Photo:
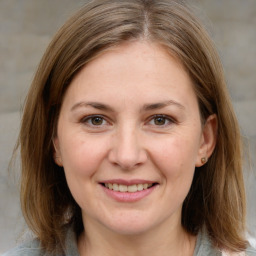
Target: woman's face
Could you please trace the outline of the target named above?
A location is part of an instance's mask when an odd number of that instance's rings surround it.
[[[197,99],[192,87],[190,79],[180,63],[159,46],[152,43],[142,42],[130,42],[111,49],[101,55],[89,63],[74,79],[67,90],[61,109],[55,141],[57,159],[57,163],[63,166],[69,188],[74,198],[81,208],[85,225],[94,225],[122,234],[137,234],[149,231],[161,226],[169,229],[171,225],[180,225],[182,204],[190,188],[196,166],[201,166],[201,157],[206,157],[208,153],[209,132],[211,128],[206,128],[201,125]]]

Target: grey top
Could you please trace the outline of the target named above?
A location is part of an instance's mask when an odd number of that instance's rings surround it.
[[[2,256],[47,256],[47,254],[42,251],[40,247],[40,242],[36,239],[29,242],[23,244],[3,254]],[[195,249],[194,256],[221,256],[222,254],[219,250],[213,247],[208,237],[205,232],[201,231],[198,235]],[[66,248],[65,255],[53,255],[56,256],[79,256],[79,254],[77,246],[76,237],[74,233],[71,228],[69,228],[66,237],[66,242],[65,240]],[[250,247],[246,251],[246,256],[256,256],[256,249],[254,249]]]

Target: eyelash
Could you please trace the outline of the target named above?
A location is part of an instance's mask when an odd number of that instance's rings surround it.
[[[178,122],[173,118],[169,116],[161,114],[159,114],[151,116],[147,119],[146,124],[151,124],[150,125],[151,126],[159,127],[160,128],[164,128],[172,124],[174,124]],[[83,117],[80,122],[82,122],[81,123],[93,128],[101,128],[104,126],[111,124],[107,119],[105,116],[99,115],[88,115],[90,116]],[[95,119],[98,118],[101,120],[102,120],[103,124],[102,123],[98,125],[92,123],[94,118]],[[157,118],[161,118],[164,120],[164,124],[157,125],[155,122]],[[154,122],[153,124],[152,124],[149,123]],[[166,123],[167,122],[169,123]]]
[[[161,118],[164,119],[165,123],[166,121],[168,122],[166,125],[166,123],[162,125],[156,125],[154,122],[153,126],[157,126],[163,128],[164,128],[172,124],[177,123],[175,119],[174,121],[174,118],[172,118],[169,116],[161,114],[156,114],[158,115],[151,116],[149,119],[148,123],[150,123],[152,120],[153,122],[156,121],[157,118]]]
[[[89,116],[84,117],[81,119],[81,123],[86,124],[89,126],[93,127],[97,128],[95,127],[99,128],[108,124],[109,124],[109,123],[104,116],[100,115],[91,115]],[[107,124],[102,124],[98,125],[92,124],[93,119],[95,119],[98,118],[102,120],[102,121],[106,123]]]

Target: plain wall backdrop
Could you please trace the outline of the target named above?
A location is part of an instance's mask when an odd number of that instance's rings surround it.
[[[20,210],[18,189],[12,174],[8,175],[7,168],[18,133],[20,121],[22,104],[40,59],[52,37],[57,30],[70,15],[86,1],[77,0],[0,0],[0,150],[0,254],[15,245],[17,240],[25,229]],[[251,168],[246,160],[245,168],[246,173],[245,178],[248,197],[248,227],[256,235],[256,153],[256,22],[256,0],[188,0],[194,10],[204,22],[219,51],[224,67],[229,89],[240,124],[244,139],[250,149],[251,159]],[[14,172],[19,173],[18,164]]]

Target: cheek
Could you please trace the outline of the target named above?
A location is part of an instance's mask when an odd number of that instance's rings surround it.
[[[95,179],[95,175],[100,168],[101,165],[106,153],[106,147],[103,145],[106,144],[103,140],[99,141],[96,137],[91,139],[90,138],[85,138],[81,139],[81,136],[71,136],[68,138],[66,137],[62,142],[61,154],[63,159],[63,165],[66,178],[69,188],[75,200],[83,209],[90,208],[91,203],[90,199],[92,195],[93,187]]]
[[[169,139],[166,139],[162,141],[157,141],[151,151],[152,158],[155,164],[158,168],[165,176],[170,177],[174,179],[182,178],[190,180],[193,175],[195,169],[195,165],[197,157],[197,153],[198,149],[196,141],[190,139],[183,136],[176,136]]]
[[[151,151],[151,157],[154,161],[154,165],[162,177],[161,181],[163,185],[161,200],[162,204],[166,206],[166,212],[174,212],[178,209],[181,209],[184,201],[190,189],[192,182],[194,174],[195,168],[195,146],[191,144],[188,140],[177,136],[177,137],[163,140],[165,141],[155,143],[154,151]]]
[[[104,141],[97,139],[96,137],[92,139],[81,136],[71,136],[63,141],[61,154],[63,161],[63,165],[66,172],[72,172],[73,174],[89,176],[94,174],[98,167],[102,161],[106,153],[107,149]]]

